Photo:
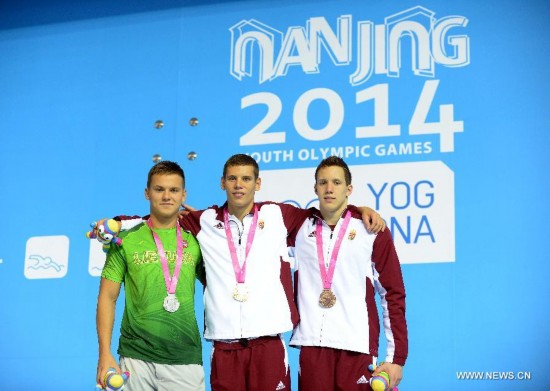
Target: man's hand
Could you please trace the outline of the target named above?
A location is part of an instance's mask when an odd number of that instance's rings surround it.
[[[181,205],[182,209],[179,211],[178,216],[180,218],[188,214],[189,214],[190,211],[196,211],[196,209],[187,204],[182,203]]]
[[[373,377],[377,375],[381,372],[386,372],[389,376],[390,379],[389,390],[391,390],[395,387],[397,387],[402,379],[403,373],[403,367],[397,364],[383,362],[380,366],[379,365],[373,373]]]
[[[368,207],[358,207],[362,214],[362,219],[368,232],[375,233],[375,234],[381,231],[383,232],[386,227],[386,223],[378,213],[372,209]]]
[[[106,385],[104,384],[105,376],[107,372],[110,368],[114,368],[120,375],[122,373],[120,368],[117,362],[111,353],[109,353],[99,357],[97,371],[97,377],[96,379],[97,383],[101,385],[102,389],[106,389]]]

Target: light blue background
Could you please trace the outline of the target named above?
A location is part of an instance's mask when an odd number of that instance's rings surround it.
[[[292,130],[291,108],[299,95],[310,88],[327,87],[339,92],[348,108],[357,90],[346,81],[353,68],[336,68],[325,58],[319,75],[306,75],[293,67],[286,77],[259,86],[255,77],[240,82],[229,75],[230,27],[239,21],[254,18],[283,31],[290,26],[304,26],[307,19],[321,15],[331,22],[344,13],[379,24],[388,16],[419,4],[435,12],[437,17],[463,15],[470,21],[464,32],[470,39],[470,66],[459,68],[437,67],[435,78],[441,80],[436,104],[454,103],[456,118],[464,121],[464,132],[455,135],[455,152],[446,154],[435,151],[432,155],[348,160],[350,164],[443,160],[455,173],[456,262],[404,265],[410,352],[400,390],[540,390],[550,385],[546,364],[550,358],[548,261],[549,167],[550,125],[548,103],[550,4],[542,1],[241,1],[168,1],[139,4],[98,0],[79,4],[60,1],[0,4],[0,179],[2,191],[0,239],[0,389],[6,390],[93,390],[97,359],[95,311],[99,279],[88,274],[89,241],[83,235],[92,219],[119,214],[148,213],[143,190],[153,154],[180,162],[187,173],[188,203],[200,208],[225,200],[218,183],[224,161],[233,153],[263,149],[240,147],[239,138],[262,116],[251,109],[240,111],[240,99],[253,91],[270,91],[282,98],[285,109],[279,121],[288,130],[286,148],[313,147]],[[25,247],[30,236],[67,235],[70,240],[68,274],[62,279],[29,280],[24,277]],[[409,61],[404,60],[400,79],[376,75],[360,89],[377,82],[390,84],[390,118],[405,129],[425,78],[411,75]],[[530,372],[532,380],[456,380],[458,371]],[[353,132],[344,129],[331,139],[314,146],[354,144]],[[315,162],[296,162],[290,165],[263,164],[264,169],[316,166]],[[291,349],[292,376],[296,381],[297,350]],[[203,344],[207,377],[210,344]],[[162,118],[165,128],[157,131],[152,124]],[[202,314],[201,294],[197,295],[197,315]],[[199,153],[195,161],[186,159],[190,150]],[[393,142],[415,139],[405,133]],[[191,128],[189,118],[198,117],[199,125]],[[116,330],[124,303],[119,303]],[[350,123],[360,114],[350,111]]]

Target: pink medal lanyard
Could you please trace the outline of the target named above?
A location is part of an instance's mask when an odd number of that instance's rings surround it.
[[[323,286],[324,289],[330,289],[332,284],[338,254],[340,247],[351,217],[350,211],[347,211],[337,236],[336,243],[331,255],[328,272],[325,265],[324,257],[322,233],[322,219],[318,218],[316,221],[316,239],[318,260],[320,269]]]
[[[224,209],[224,226],[235,275],[236,279],[238,283],[244,283],[246,275],[246,263],[247,259],[255,234],[258,218],[258,210],[256,205],[254,203],[253,219],[250,227],[246,245],[245,254],[245,258],[242,267],[240,267],[229,221],[229,214],[227,208]]]
[[[153,229],[151,219],[148,219],[147,224],[150,229],[157,248],[158,254],[162,265],[166,287],[169,294],[174,294],[178,283],[179,275],[182,263],[182,256],[184,244],[182,237],[181,227],[176,223],[177,241],[177,257],[174,272],[171,278],[168,263],[164,249],[161,241],[158,235]]]

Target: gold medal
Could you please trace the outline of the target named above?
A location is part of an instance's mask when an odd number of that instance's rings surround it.
[[[243,283],[237,283],[233,291],[233,297],[236,301],[243,302],[247,301],[248,297],[248,290],[245,284]]]
[[[319,305],[324,308],[329,308],[333,307],[336,303],[336,297],[333,292],[329,289],[323,289],[322,293],[320,294],[319,301]]]

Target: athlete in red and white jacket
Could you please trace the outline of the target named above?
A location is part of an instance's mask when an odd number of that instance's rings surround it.
[[[379,294],[382,307],[383,323],[387,342],[386,363],[379,367],[376,373],[383,370],[389,373],[391,388],[399,383],[408,352],[407,326],[405,316],[405,290],[399,261],[390,232],[386,230],[377,234],[367,232],[356,207],[347,204],[347,198],[351,192],[351,175],[347,166],[341,158],[331,157],[322,162],[317,170],[315,190],[319,198],[320,211],[312,210],[310,218],[306,220],[290,243],[294,247],[295,265],[295,293],[301,321],[294,331],[289,345],[301,346],[300,361],[300,390],[370,390],[368,365],[377,359],[380,328],[375,293]]]
[[[246,271],[245,282],[248,297],[246,301],[234,300],[233,293],[237,283],[227,240],[224,221],[224,210],[228,210],[226,204],[220,207],[214,206],[202,211],[192,212],[182,218],[183,226],[194,234],[199,242],[205,263],[207,281],[204,293],[205,319],[205,327],[204,338],[212,340],[232,340],[244,338],[254,338],[288,332],[298,323],[298,315],[293,298],[292,280],[287,245],[287,236],[298,228],[307,216],[309,212],[288,205],[272,203],[254,203],[257,210],[257,222],[254,235],[246,261]],[[228,216],[229,225],[241,265],[245,257],[246,247],[249,240],[254,213],[245,214],[242,222],[232,214]]]

